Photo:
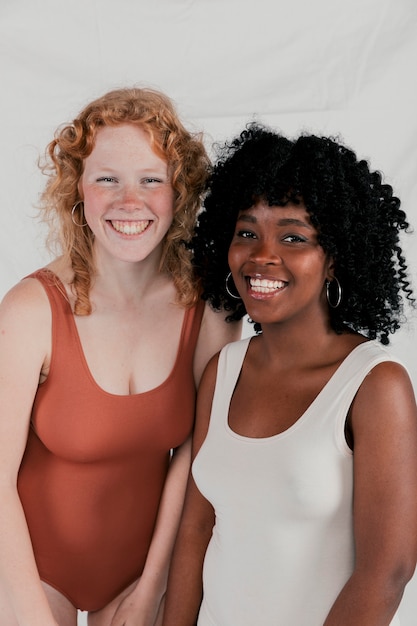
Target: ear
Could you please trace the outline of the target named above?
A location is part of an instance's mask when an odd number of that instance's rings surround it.
[[[326,279],[330,281],[334,280],[335,274],[335,264],[333,256],[328,258]]]

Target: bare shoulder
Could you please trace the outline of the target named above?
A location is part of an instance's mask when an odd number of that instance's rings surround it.
[[[6,294],[0,304],[0,340],[3,354],[7,356],[7,362],[10,363],[13,358],[17,359],[22,355],[26,356],[20,366],[32,360],[39,365],[44,362],[50,350],[51,330],[51,311],[47,295],[40,282],[32,278],[26,278],[10,289]]]
[[[33,316],[50,317],[50,309],[48,299],[45,291],[40,282],[33,278],[25,278],[10,289],[3,298],[0,304],[0,318],[9,318],[18,320],[22,318],[30,317],[33,321]]]
[[[352,424],[355,430],[362,427],[366,427],[366,423],[373,423],[376,427],[391,426],[409,423],[417,423],[417,409],[415,395],[410,377],[405,367],[397,361],[385,361],[375,366],[364,379],[357,393],[352,406]]]
[[[414,400],[414,394],[410,377],[406,369],[400,362],[388,360],[380,363],[373,368],[365,378],[357,395],[370,396],[377,398],[381,397],[388,399],[392,396],[399,394],[410,395]]]
[[[197,384],[199,383],[202,373],[211,357],[218,352],[228,343],[239,340],[242,332],[242,322],[227,322],[225,318],[227,317],[227,312],[213,310],[210,305],[206,303],[194,360],[194,371]]]
[[[223,310],[215,310],[206,302],[203,316],[202,329],[219,335],[225,337],[228,341],[226,342],[234,341],[240,339],[242,326],[242,321],[232,322],[225,321],[229,313]]]
[[[202,375],[197,398],[197,403],[196,420],[193,439],[193,457],[202,444],[207,433],[210,419],[212,402],[216,383],[218,362],[219,353],[211,357]]]

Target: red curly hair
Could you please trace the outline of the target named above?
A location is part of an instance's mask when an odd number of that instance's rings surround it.
[[[75,225],[72,219],[72,208],[79,199],[78,184],[83,171],[84,159],[90,155],[94,147],[97,132],[103,127],[130,123],[138,126],[149,134],[153,148],[157,154],[168,162],[172,175],[172,185],[175,192],[174,219],[164,239],[160,270],[171,274],[178,293],[178,301],[185,306],[191,306],[197,300],[197,282],[194,278],[189,248],[184,244],[189,242],[193,234],[195,223],[210,166],[209,160],[200,134],[191,134],[182,124],[171,100],[160,92],[147,88],[125,88],[111,91],[87,105],[71,123],[61,126],[47,147],[45,161],[41,169],[49,178],[41,198],[41,211],[43,218],[50,225],[49,244],[58,244],[61,253],[68,259],[73,271],[72,285],[76,298],[74,312],[79,315],[89,315],[92,309],[89,294],[92,279],[95,273],[93,250],[94,235],[88,226],[82,227]],[[84,219],[83,213],[77,212],[77,221]]]

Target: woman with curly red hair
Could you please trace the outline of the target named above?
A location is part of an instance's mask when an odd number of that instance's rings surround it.
[[[132,88],[113,91],[87,105],[72,122],[61,127],[49,145],[44,172],[49,176],[40,208],[50,227],[51,243],[59,244],[60,256],[16,285],[5,297],[0,308],[0,498],[3,506],[0,521],[0,603],[4,625],[75,626],[79,609],[88,611],[89,626],[130,624],[152,626],[160,624],[169,560],[182,506],[190,458],[190,438],[194,420],[195,390],[204,366],[218,348],[240,335],[239,324],[229,324],[200,299],[199,281],[194,277],[189,245],[210,165],[200,136],[186,131],[168,97],[155,90]]]

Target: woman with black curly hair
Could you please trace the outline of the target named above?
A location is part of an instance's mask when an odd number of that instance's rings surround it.
[[[251,125],[225,149],[213,172],[193,249],[206,294],[214,307],[227,307],[233,320],[247,314],[256,323],[257,334],[228,345],[208,363],[199,391],[192,469],[168,587],[164,626],[383,626],[398,624],[397,609],[406,584],[413,575],[417,557],[417,410],[411,381],[404,367],[382,346],[399,327],[405,302],[415,305],[398,236],[408,229],[407,219],[389,185],[352,151],[331,138],[303,135],[292,141],[259,125]]]

